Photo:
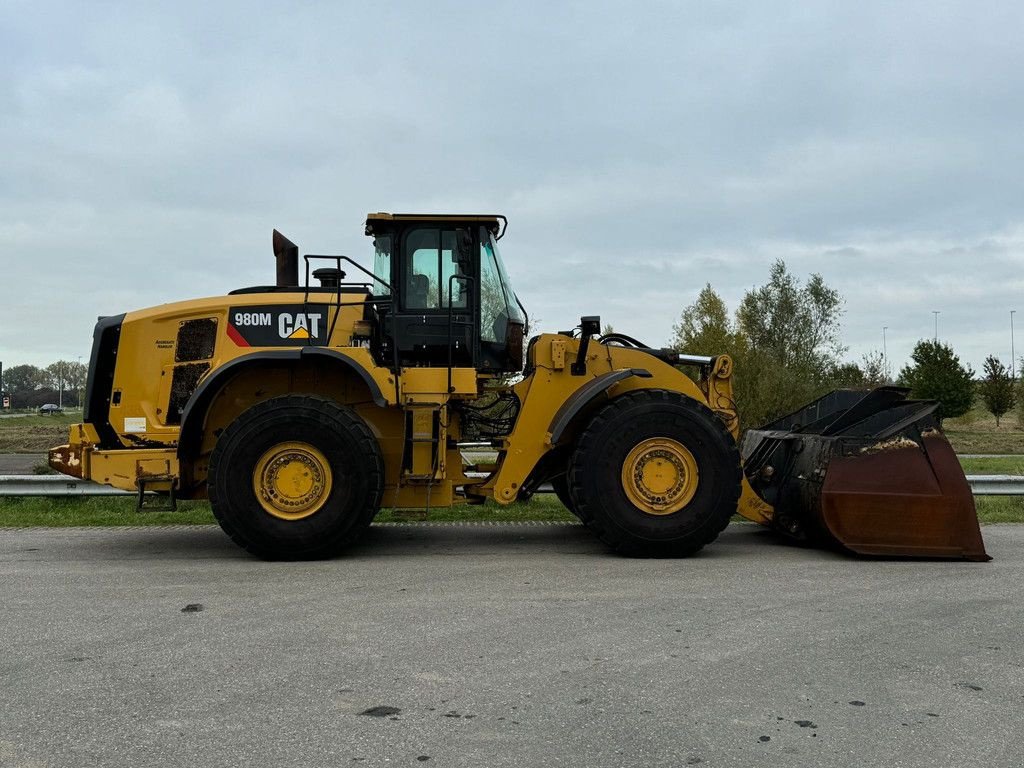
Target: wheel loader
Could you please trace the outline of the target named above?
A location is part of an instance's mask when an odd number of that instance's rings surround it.
[[[332,557],[356,540],[382,508],[426,512],[459,504],[514,504],[545,485],[613,551],[640,556],[689,556],[714,540],[736,513],[790,538],[866,555],[986,559],[969,485],[935,418],[936,403],[910,400],[902,388],[834,392],[771,424],[741,433],[733,391],[733,363],[728,355],[701,356],[650,347],[623,333],[602,334],[599,316],[584,316],[573,330],[527,337],[528,321],[498,252],[508,221],[499,215],[417,215],[373,213],[364,224],[373,245],[372,269],[346,256],[306,255],[275,230],[276,283],[102,318],[95,327],[82,424],[72,425],[68,444],[50,450],[50,465],[58,471],[137,493],[140,507],[207,497],[219,523],[235,543],[268,560]],[[493,462],[468,464],[462,448],[483,443],[497,455]]]

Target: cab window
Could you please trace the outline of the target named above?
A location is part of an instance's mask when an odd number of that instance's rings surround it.
[[[379,235],[373,239],[374,249],[374,260],[373,273],[379,280],[374,280],[371,289],[372,295],[381,296],[390,293],[389,286],[392,280],[391,269],[391,235]]]
[[[481,227],[480,276],[481,307],[480,312],[481,321],[480,337],[483,341],[501,343],[505,342],[508,324],[510,320],[521,324],[525,322],[525,318],[520,310],[500,256],[496,241],[490,233]]]
[[[454,230],[424,229],[409,230],[405,240],[407,256],[404,279],[405,308],[410,309],[447,309],[451,300],[454,308],[466,308],[466,298],[465,281],[451,278],[463,274],[456,252],[456,234]]]

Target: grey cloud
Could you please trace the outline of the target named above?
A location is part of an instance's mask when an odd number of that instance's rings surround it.
[[[14,2],[0,20],[0,142],[6,148],[0,166],[0,358],[9,365],[86,352],[95,315],[263,282],[270,276],[269,230],[279,226],[306,250],[367,254],[361,216],[369,210],[491,210],[511,217],[505,255],[521,297],[546,329],[568,328],[581,313],[602,312],[616,327],[658,344],[666,341],[680,310],[709,280],[733,306],[745,289],[764,280],[771,259],[782,257],[803,274],[818,270],[846,296],[845,334],[852,358],[880,344],[881,325],[891,326],[890,358],[903,357],[931,328],[931,309],[942,309],[940,326],[975,365],[997,348],[1020,289],[1024,149],[1021,145],[1024,13],[1018,3],[717,4],[695,3],[496,3],[477,13],[458,3],[337,4],[169,4],[157,6]]]

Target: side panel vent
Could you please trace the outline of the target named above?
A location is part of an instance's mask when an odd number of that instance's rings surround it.
[[[217,329],[217,318],[204,318],[185,321],[180,323],[175,351],[175,362],[188,362],[199,360],[210,359],[213,355],[216,341]]]
[[[210,363],[192,363],[174,367],[170,396],[168,404],[166,424],[180,424],[183,410],[189,399],[196,389],[200,380],[210,369]]]

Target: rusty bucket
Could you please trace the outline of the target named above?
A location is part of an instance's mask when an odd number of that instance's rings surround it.
[[[776,510],[772,525],[787,536],[811,543],[836,546],[863,555],[987,560],[971,490],[953,449],[941,432],[935,413],[937,402],[908,400],[908,389],[883,386],[869,392],[837,390],[780,419],[745,434],[741,448],[745,472],[754,490]]]

